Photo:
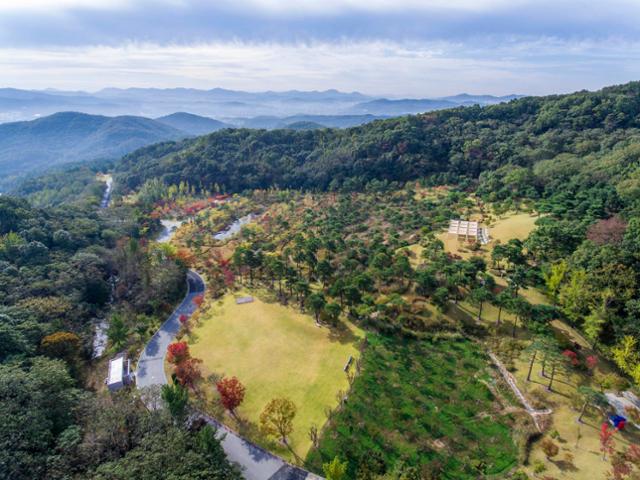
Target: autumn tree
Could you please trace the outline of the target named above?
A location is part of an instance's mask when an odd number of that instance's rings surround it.
[[[234,376],[232,377],[224,377],[216,383],[216,388],[220,396],[220,400],[222,404],[234,417],[236,416],[235,411],[238,406],[242,403],[245,395],[245,386]]]
[[[547,270],[543,271],[543,277],[545,281],[546,291],[547,295],[553,299],[553,303],[556,304],[558,300],[558,294],[563,281],[564,281],[568,268],[567,261],[562,260],[551,265]]]
[[[167,348],[167,361],[172,364],[177,365],[190,358],[190,354],[188,344],[184,341],[171,343]]]
[[[200,366],[202,360],[194,358],[188,358],[175,365],[175,372],[176,378],[180,384],[193,390],[198,382],[202,377]]]
[[[593,349],[597,343],[604,326],[607,322],[605,305],[600,306],[602,307],[592,309],[590,313],[584,318],[583,327],[585,335],[589,340]]]
[[[196,307],[200,308],[204,301],[204,296],[202,295],[198,295],[193,298],[193,303],[194,303]]]
[[[597,245],[614,244],[618,244],[622,242],[627,228],[627,224],[619,215],[615,215],[607,219],[602,219],[591,225],[587,230],[586,237]]]
[[[607,422],[602,422],[599,435],[600,445],[600,450],[603,455],[603,460],[605,460],[607,454],[612,454],[614,450],[615,445],[615,441],[613,437],[616,430],[613,428],[611,428]]]
[[[275,398],[266,405],[260,416],[260,423],[261,429],[265,434],[278,437],[281,442],[288,447],[287,438],[293,430],[293,420],[296,414],[297,409],[295,405],[290,399],[284,398]]]

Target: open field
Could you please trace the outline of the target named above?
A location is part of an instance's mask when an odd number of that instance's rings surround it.
[[[524,240],[535,227],[535,222],[541,217],[537,216],[533,216],[529,213],[518,213],[516,214],[511,214],[499,219],[489,226],[489,232],[490,238],[494,241],[498,240],[503,243],[515,238]]]
[[[340,334],[316,326],[312,317],[276,303],[268,303],[255,297],[253,303],[236,305],[235,297],[251,294],[245,291],[236,295],[228,294],[209,308],[200,318],[200,324],[192,331],[190,348],[192,355],[203,360],[203,373],[205,377],[211,374],[235,376],[246,386],[246,397],[237,414],[248,424],[237,424],[229,415],[223,420],[231,426],[249,434],[251,438],[292,460],[292,455],[280,445],[266,443],[256,431],[262,409],[272,398],[285,397],[292,399],[298,409],[294,424],[294,431],[289,440],[292,447],[299,456],[304,457],[312,444],[307,434],[312,425],[322,426],[326,420],[325,409],[337,406],[337,392],[348,390],[348,382],[343,368],[349,357],[359,355],[358,345],[363,333],[350,324]]]
[[[487,385],[494,382],[488,372],[487,359],[478,345],[468,340],[442,340],[437,342],[393,339],[371,334],[363,359],[363,371],[356,380],[347,404],[338,413],[323,433],[319,449],[309,453],[308,464],[317,470],[321,464],[338,455],[349,459],[348,478],[354,478],[355,469],[363,469],[362,464],[374,464],[379,459],[389,467],[400,460],[417,467],[426,479],[430,469],[442,469],[446,474],[443,478],[467,479],[477,478],[479,473],[494,474],[505,472],[516,464],[517,449],[510,435],[515,415],[504,411],[507,406],[499,402]]]
[[[447,252],[458,255],[463,258],[467,259],[472,256],[484,256],[488,261],[492,250],[496,242],[505,243],[511,239],[516,239],[524,240],[535,227],[535,223],[539,217],[526,213],[508,214],[497,220],[488,226],[489,230],[490,241],[488,245],[483,245],[480,250],[475,251],[471,250],[467,244],[458,241],[456,236],[448,234],[446,231],[439,234],[438,238],[443,241]]]

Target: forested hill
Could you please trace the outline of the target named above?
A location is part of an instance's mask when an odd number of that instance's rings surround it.
[[[324,130],[302,131],[226,130],[180,143],[169,143],[143,148],[125,157],[117,164],[118,182],[123,188],[136,189],[147,180],[158,177],[166,183],[186,181],[208,188],[215,184],[228,191],[271,186],[319,189],[357,189],[374,180],[401,181],[437,174],[436,180],[447,181],[478,177],[482,171],[503,168],[495,181],[511,183],[506,188],[531,188],[539,194],[544,190],[545,177],[556,162],[564,164],[564,172],[573,176],[590,168],[588,182],[607,182],[617,175],[633,176],[633,160],[610,157],[628,145],[640,142],[640,81],[596,91],[543,97],[527,97],[492,106],[458,108],[379,121],[345,130]],[[543,160],[555,160],[538,171],[537,165]]]
[[[0,124],[0,189],[9,189],[17,184],[16,179],[27,174],[40,172],[53,166],[71,162],[101,159],[115,159],[140,147],[161,141],[185,137],[187,134],[170,126],[147,118],[130,116],[110,117],[91,115],[75,112],[64,112],[30,121]]]

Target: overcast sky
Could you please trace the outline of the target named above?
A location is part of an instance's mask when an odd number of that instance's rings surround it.
[[[256,91],[297,89],[306,90],[333,88],[387,96],[435,97],[464,92],[498,94],[543,94],[588,89],[640,79],[640,0],[163,0],[0,0],[0,86],[94,90],[109,86],[136,86],[209,88],[218,87]]]

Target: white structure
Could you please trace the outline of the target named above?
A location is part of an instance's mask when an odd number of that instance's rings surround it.
[[[449,234],[458,236],[458,240],[472,242],[478,242],[485,244],[489,242],[488,230],[479,226],[478,222],[456,219],[450,221],[448,232]]]
[[[116,391],[127,385],[131,382],[132,377],[130,369],[130,360],[125,360],[124,356],[113,358],[109,363],[109,370],[106,382],[107,386],[110,391]]]

